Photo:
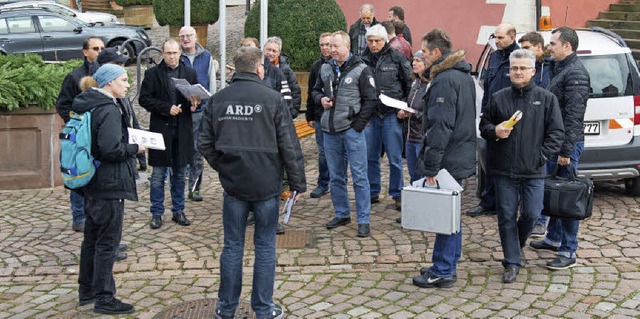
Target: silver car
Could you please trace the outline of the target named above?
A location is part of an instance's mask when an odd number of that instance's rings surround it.
[[[115,15],[101,12],[81,12],[59,3],[52,1],[20,1],[14,2],[10,1],[5,3],[0,3],[0,9],[21,8],[45,9],[57,13],[74,17],[88,24],[102,26],[115,25],[119,25],[123,24]]]

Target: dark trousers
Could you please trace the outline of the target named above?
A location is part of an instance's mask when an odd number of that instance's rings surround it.
[[[86,218],[84,232],[84,239],[81,246],[79,277],[79,294],[81,298],[95,295],[97,299],[112,297],[116,291],[113,275],[113,268],[115,260],[115,254],[121,238],[124,212],[124,200],[119,199],[111,200],[93,198],[87,195],[85,199],[85,212]]]

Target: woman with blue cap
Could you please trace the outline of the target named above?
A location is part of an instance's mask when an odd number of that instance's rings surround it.
[[[115,282],[113,276],[113,267],[115,260],[115,252],[120,242],[124,212],[124,200],[137,200],[134,170],[129,160],[145,150],[144,146],[128,143],[127,121],[122,110],[115,99],[125,97],[129,87],[127,72],[123,67],[113,64],[104,64],[92,76],[83,78],[80,83],[85,90],[74,99],[72,108],[75,113],[91,112],[91,152],[95,159],[100,162],[92,179],[82,190],[84,194],[86,218],[83,241],[81,247],[79,277],[79,305],[83,306],[95,302],[94,312],[106,314],[123,314],[135,312],[134,307],[115,298]]]

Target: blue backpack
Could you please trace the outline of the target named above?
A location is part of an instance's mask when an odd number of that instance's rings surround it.
[[[63,182],[66,187],[72,189],[77,189],[87,185],[91,180],[100,164],[91,154],[91,146],[92,142],[91,133],[91,112],[93,110],[80,114],[73,112],[70,113],[70,121],[66,123],[65,127],[59,135],[61,142],[60,164]]]

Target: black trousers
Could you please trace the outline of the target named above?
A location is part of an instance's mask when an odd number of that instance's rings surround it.
[[[85,199],[85,214],[86,218],[84,232],[84,239],[81,247],[79,277],[78,281],[80,298],[94,296],[99,299],[111,297],[116,291],[113,275],[113,268],[115,260],[115,254],[121,238],[124,212],[124,199],[97,199],[87,195]]]

